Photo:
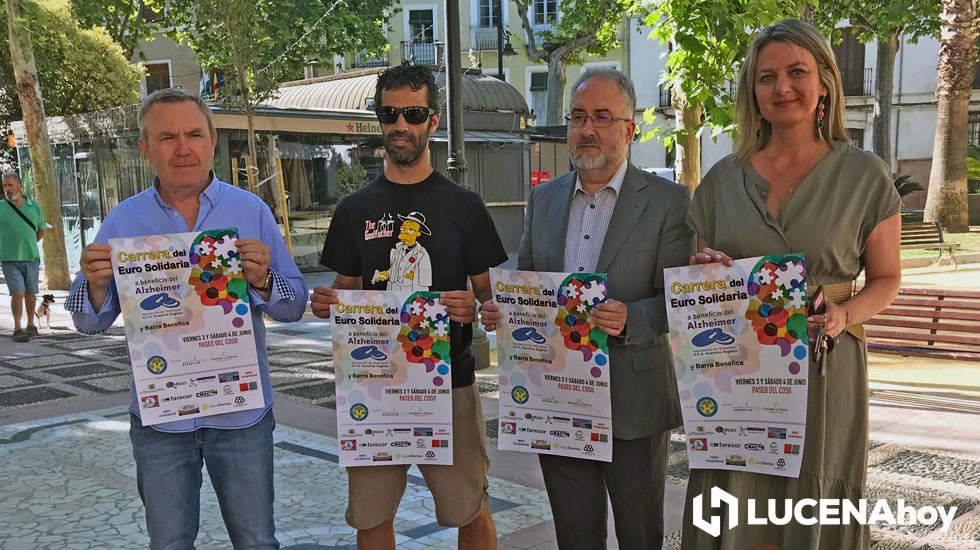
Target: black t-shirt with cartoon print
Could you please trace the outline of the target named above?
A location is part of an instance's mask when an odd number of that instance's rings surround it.
[[[405,185],[394,183],[381,176],[341,201],[336,208],[323,248],[321,264],[343,275],[361,277],[363,290],[465,290],[468,276],[480,274],[506,261],[507,256],[491,218],[479,195],[456,184],[436,171],[417,184]],[[450,328],[453,387],[466,387],[474,382],[474,358],[469,348],[472,340],[472,326],[452,322]]]

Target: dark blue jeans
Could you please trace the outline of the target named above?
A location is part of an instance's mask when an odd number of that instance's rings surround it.
[[[199,530],[200,490],[202,482],[202,465],[206,464],[232,544],[235,549],[278,549],[273,516],[274,491],[272,435],[275,423],[271,410],[260,422],[248,428],[230,430],[207,428],[185,433],[164,433],[142,426],[140,419],[132,413],[130,433],[137,470],[138,490],[146,510],[146,519],[151,550],[177,550],[192,549]]]

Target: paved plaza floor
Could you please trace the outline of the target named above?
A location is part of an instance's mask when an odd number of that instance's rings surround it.
[[[13,344],[8,294],[0,284],[0,465],[0,548],[139,548],[147,545],[142,506],[137,495],[125,407],[130,376],[125,341],[118,325],[101,336],[76,334],[61,306],[65,293],[59,292],[51,327],[27,344]],[[924,362],[872,355],[872,399],[868,483],[869,498],[904,499],[909,505],[956,505],[959,511],[951,529],[945,533],[929,526],[872,530],[875,550],[980,548],[980,366],[947,361]],[[279,539],[287,549],[353,548],[354,531],[345,524],[346,472],[338,466],[329,324],[308,314],[300,323],[269,323],[269,356],[275,393],[277,428],[275,434],[276,517]],[[493,368],[478,373],[491,461],[490,494],[501,548],[557,548],[549,508],[535,455],[496,451],[497,385]],[[418,471],[414,469],[395,523],[399,548],[455,548],[456,531],[435,524],[432,500]],[[677,549],[688,469],[682,436],[675,434],[670,447],[666,511],[667,547]],[[205,476],[198,548],[229,548],[214,494]],[[966,265],[942,278],[973,286],[980,268]],[[937,278],[924,269],[906,284],[931,284]],[[307,276],[312,285],[330,280],[321,273]],[[610,548],[617,548],[610,522]]]

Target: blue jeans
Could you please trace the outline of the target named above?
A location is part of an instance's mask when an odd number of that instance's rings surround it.
[[[131,414],[130,434],[137,471],[138,491],[145,507],[151,550],[177,550],[192,549],[199,530],[200,490],[202,483],[202,465],[206,464],[232,544],[235,549],[278,549],[273,516],[274,491],[273,484],[273,433],[275,422],[272,411],[252,427],[231,430],[206,428],[184,433],[165,433],[143,426],[138,416]]]

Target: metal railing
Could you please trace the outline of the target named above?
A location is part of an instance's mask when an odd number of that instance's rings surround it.
[[[362,68],[385,67],[389,65],[389,61],[387,57],[377,57],[362,53],[358,53],[355,57],[353,64],[352,63],[353,68]]]
[[[417,64],[438,65],[442,64],[442,42],[425,42],[401,41],[402,59],[413,61]]]
[[[841,69],[843,92],[845,96],[868,96],[873,95],[874,85],[874,81],[873,68],[855,67]]]
[[[496,51],[498,47],[498,39],[499,35],[497,26],[476,26],[471,28],[472,34],[472,49],[480,51]]]
[[[980,112],[971,112],[968,116],[968,123],[967,127],[968,143],[975,147],[980,147]]]

